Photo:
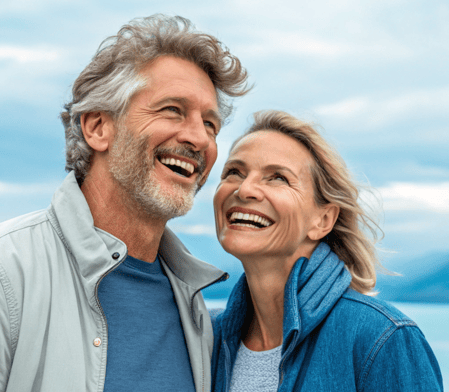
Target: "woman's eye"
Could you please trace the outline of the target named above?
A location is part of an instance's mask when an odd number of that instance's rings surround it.
[[[237,175],[237,176],[240,175],[240,171],[238,169],[234,168],[230,168],[230,169],[225,170],[222,175],[222,179],[224,179],[230,176]]]
[[[280,174],[277,173],[273,175],[272,179],[278,181],[282,181],[288,184],[288,181],[286,177]]]

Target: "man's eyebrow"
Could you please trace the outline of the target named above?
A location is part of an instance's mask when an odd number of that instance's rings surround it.
[[[167,97],[159,101],[156,101],[154,105],[157,106],[162,106],[166,104],[173,103],[175,102],[181,104],[187,107],[190,102],[187,98],[179,97]]]
[[[188,98],[182,97],[167,97],[159,101],[155,102],[155,106],[162,106],[171,103],[178,103],[182,105],[187,107],[189,106],[191,102]],[[222,125],[222,117],[220,113],[212,109],[210,109],[203,113],[203,115],[211,117],[218,123],[218,128],[220,129]]]

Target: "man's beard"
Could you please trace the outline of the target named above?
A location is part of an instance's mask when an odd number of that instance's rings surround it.
[[[125,203],[131,207],[136,206],[143,213],[153,218],[164,219],[170,219],[184,215],[192,208],[195,195],[199,189],[199,182],[205,169],[204,157],[199,153],[187,148],[182,145],[176,148],[156,148],[151,157],[148,148],[150,136],[144,135],[137,137],[123,127],[119,127],[113,145],[110,151],[109,170],[115,180],[126,191]],[[170,153],[195,159],[199,164],[197,182],[189,188],[175,183],[171,183],[168,190],[161,187],[162,178],[158,179],[154,171],[155,158],[163,153]],[[135,201],[130,203],[128,197]]]

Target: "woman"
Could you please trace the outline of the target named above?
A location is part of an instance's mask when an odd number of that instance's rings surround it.
[[[213,391],[442,391],[442,378],[437,362],[427,342],[416,324],[393,307],[370,296],[375,285],[376,252],[374,247],[375,233],[373,225],[358,203],[358,191],[340,157],[311,126],[283,112],[269,111],[255,114],[255,124],[232,147],[214,198],[217,236],[224,249],[242,262],[245,271],[231,293],[226,310],[216,318],[214,325]],[[366,227],[374,234],[373,241],[367,237]]]

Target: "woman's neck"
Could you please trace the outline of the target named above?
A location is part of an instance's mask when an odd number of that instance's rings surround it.
[[[277,347],[282,344],[283,334],[284,289],[290,272],[294,262],[291,266],[284,260],[261,260],[257,258],[257,263],[254,258],[250,263],[243,263],[250,292],[253,308],[252,316],[248,321],[247,327],[243,335],[243,343],[250,349],[254,351],[264,351]]]
[[[242,335],[242,339],[246,347],[254,351],[264,351],[277,347],[282,344],[283,338],[284,290],[291,271],[297,260],[301,257],[305,257],[310,258],[313,248],[305,250],[299,250],[293,254],[276,257],[264,257],[260,255],[252,255],[248,258],[244,257],[239,257],[242,262],[245,272],[251,296],[253,308],[253,312],[248,314],[248,318]]]

